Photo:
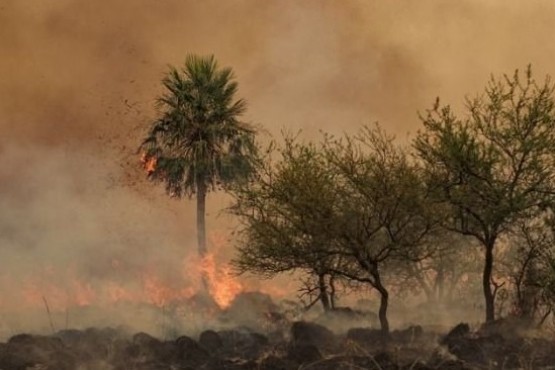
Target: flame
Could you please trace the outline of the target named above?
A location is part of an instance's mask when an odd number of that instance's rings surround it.
[[[117,302],[146,303],[161,307],[174,303],[185,302],[195,295],[199,290],[199,283],[191,284],[195,279],[190,277],[190,273],[200,277],[202,266],[206,267],[207,274],[210,278],[210,291],[218,305],[225,306],[232,300],[239,285],[233,279],[227,266],[217,266],[213,255],[204,262],[187,260],[185,270],[189,272],[180,278],[164,276],[154,268],[145,267],[142,272],[136,273],[137,279],[124,284],[117,281],[117,273],[113,275],[113,281],[108,278],[101,282],[92,283],[73,276],[74,272],[64,271],[57,271],[50,266],[39,271],[36,275],[30,276],[24,281],[18,297],[3,297],[2,303],[13,303],[14,307],[21,304],[30,307],[43,307],[45,298],[48,303],[50,309],[54,311],[63,311],[72,306],[108,306]],[[117,271],[125,261],[114,259],[110,263]],[[7,279],[3,278],[2,286],[9,286]]]
[[[146,152],[142,153],[141,158],[140,160],[144,168],[148,175],[152,174],[155,171],[157,162],[157,158],[153,156],[148,156]]]
[[[218,266],[215,260],[214,253],[208,253],[203,259],[201,265],[201,270],[208,279],[208,285],[209,293],[220,308],[228,308],[235,296],[244,290],[242,284],[234,277],[230,267],[228,265]]]
[[[229,250],[228,235],[220,233],[214,233],[208,236],[210,252],[202,258],[188,256],[182,259],[182,266],[166,266],[153,261],[151,265],[138,266],[129,264],[123,256],[113,256],[106,261],[106,270],[102,279],[89,279],[83,275],[76,263],[66,267],[46,265],[37,268],[29,275],[23,279],[4,274],[0,274],[0,287],[4,292],[0,304],[2,309],[43,308],[46,300],[51,311],[62,312],[72,307],[94,306],[101,307],[109,307],[117,303],[147,303],[161,308],[170,305],[174,307],[189,306],[194,295],[202,290],[200,276],[206,276],[208,285],[208,292],[220,309],[228,308],[237,295],[248,290],[256,290],[269,293],[274,296],[282,295],[283,284],[273,291],[267,287],[260,286],[259,281],[251,282],[245,279],[238,281],[226,259],[226,254]],[[18,285],[19,289],[9,288]]]
[[[196,291],[193,287],[178,288],[174,288],[169,284],[161,280],[158,276],[154,275],[146,274],[143,278],[144,291],[148,302],[159,307],[163,307],[172,302],[177,301],[182,301],[192,297]]]
[[[245,291],[245,287],[234,275],[232,269],[229,264],[223,261],[224,250],[228,248],[228,242],[229,236],[220,232],[216,232],[209,235],[210,252],[205,255],[200,261],[198,275],[207,277],[207,280],[209,293],[220,308],[223,309],[227,308],[238,294]]]
[[[73,282],[74,288],[74,300],[76,305],[81,306],[88,306],[92,304],[96,299],[96,292],[92,287],[90,283],[85,283],[81,281],[77,280]]]
[[[107,292],[109,301],[114,303],[119,302],[128,301],[132,302],[133,301],[137,301],[137,295],[133,293],[119,284],[114,282],[110,282],[107,286]]]

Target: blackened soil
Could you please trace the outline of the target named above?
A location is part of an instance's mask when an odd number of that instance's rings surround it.
[[[524,337],[514,334],[508,335],[492,330],[471,331],[467,324],[460,324],[443,336],[425,332],[419,325],[392,332],[385,340],[379,331],[365,328],[353,328],[344,335],[336,335],[324,326],[314,323],[299,321],[284,329],[283,335],[264,335],[244,328],[218,331],[208,329],[197,338],[181,336],[173,340],[161,340],[146,333],[127,334],[113,329],[64,330],[50,336],[21,334],[14,336],[5,343],[0,343],[0,370],[177,370],[194,369],[217,370],[362,369],[396,370],[403,369],[423,370],[432,369],[536,369],[547,368],[555,363],[555,342],[545,339]]]

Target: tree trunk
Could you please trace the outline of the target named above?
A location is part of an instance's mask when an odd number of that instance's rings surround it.
[[[449,281],[449,286],[447,290],[446,295],[445,301],[449,303],[450,304],[453,300],[453,294],[457,287],[459,280],[462,276],[462,274],[458,272],[453,268],[452,270],[451,277]]]
[[[430,304],[435,304],[435,290],[431,288],[421,275],[420,273],[415,271],[414,273],[417,281],[424,292],[426,296],[427,302]]]
[[[445,275],[443,270],[443,266],[441,266],[438,271],[436,278],[437,292],[436,298],[438,303],[444,303],[445,299],[444,298],[445,292],[444,287],[445,279]]]
[[[202,259],[207,255],[206,241],[205,209],[206,195],[206,188],[205,184],[197,184],[197,230],[198,252],[201,259]],[[202,271],[202,275],[201,277],[203,285],[206,291],[208,288],[208,279],[206,271]]]
[[[330,306],[332,310],[336,308],[336,296],[335,279],[333,275],[331,275],[329,280],[330,292],[329,297],[330,295]]]
[[[375,280],[375,287],[380,294],[380,304],[378,317],[380,322],[381,330],[383,339],[387,340],[389,336],[389,323],[387,318],[388,298],[389,295],[387,289],[382,285],[379,273],[376,271],[372,274]]]
[[[485,262],[483,276],[483,286],[486,308],[486,324],[491,322],[495,320],[494,300],[494,295],[492,291],[491,282],[493,263],[493,253],[494,241],[490,241],[485,246]]]
[[[199,184],[197,187],[197,229],[198,251],[199,255],[201,258],[205,256],[207,252],[206,245],[205,214],[206,188],[204,184]]]
[[[319,274],[318,277],[319,297],[321,302],[323,306],[324,311],[329,311],[330,309],[330,302],[327,290],[325,279],[325,274]]]

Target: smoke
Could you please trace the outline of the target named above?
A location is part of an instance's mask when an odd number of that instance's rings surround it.
[[[531,62],[538,77],[552,72],[555,45],[551,41],[555,23],[554,4],[549,0],[523,3],[518,1],[400,1],[395,3],[370,0],[323,1],[191,0],[127,0],[99,1],[59,0],[3,0],[0,4],[0,72],[0,134],[3,139],[0,148],[0,257],[3,262],[2,298],[9,303],[14,286],[25,290],[27,276],[50,278],[48,270],[65,271],[52,280],[64,280],[75,273],[86,283],[101,285],[114,279],[130,285],[138,279],[137,272],[155,268],[165,280],[185,283],[182,261],[195,253],[194,202],[168,200],[160,188],[147,184],[138,166],[136,148],[155,113],[153,104],[168,64],[179,66],[187,53],[214,54],[222,65],[233,67],[239,83],[239,94],[250,103],[246,120],[276,134],[283,128],[302,128],[306,136],[315,136],[321,130],[337,133],[377,121],[401,138],[419,128],[418,112],[429,108],[437,95],[459,107],[465,95],[480,91],[491,74],[509,73]],[[227,200],[222,195],[210,195],[208,228],[219,231],[229,226],[230,219],[216,216]]]
[[[160,91],[159,82],[169,64],[180,65],[187,53],[215,54],[221,64],[233,67],[240,82],[240,94],[251,103],[247,119],[275,133],[282,127],[302,127],[315,134],[319,129],[336,131],[378,120],[402,135],[418,126],[417,112],[429,107],[436,94],[458,103],[465,94],[479,91],[491,73],[509,73],[532,62],[539,74],[548,72],[555,51],[550,39],[555,12],[550,1],[531,1],[525,7],[518,1],[491,2],[463,1],[457,3],[429,1],[419,2],[402,1],[391,4],[375,1],[310,2],[238,0],[233,2],[207,1],[152,0],[97,2],[83,2],[75,0],[4,0],[0,13],[3,29],[0,38],[4,53],[0,66],[4,73],[0,95],[2,130],[12,138],[45,142],[58,145],[69,142],[92,142],[99,134],[120,144],[153,114],[152,102]]]

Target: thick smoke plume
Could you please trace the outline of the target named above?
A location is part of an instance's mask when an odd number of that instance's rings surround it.
[[[147,184],[138,166],[137,146],[155,112],[152,104],[161,90],[159,83],[169,64],[179,66],[187,53],[214,54],[222,65],[233,67],[240,85],[239,94],[250,103],[245,119],[276,135],[282,128],[302,128],[306,136],[316,136],[320,130],[338,133],[376,121],[403,139],[418,128],[417,112],[429,108],[437,95],[460,106],[464,95],[479,92],[491,74],[509,73],[532,62],[537,76],[553,72],[555,9],[552,1],[404,1],[394,2],[351,0],[344,1],[216,0],[124,0],[102,1],[59,0],[1,0],[0,5],[0,159],[0,256],[2,263],[0,309],[7,311],[26,292],[40,299],[47,289],[37,283],[46,281],[65,289],[76,281],[96,287],[115,281],[127,287],[137,283],[145,271],[154,271],[160,278],[186,288],[189,283],[187,259],[195,254],[194,202],[168,200],[161,189]],[[209,229],[226,233],[230,220],[216,215],[225,204],[225,196],[210,196]],[[226,258],[231,254],[230,246],[221,253]]]

